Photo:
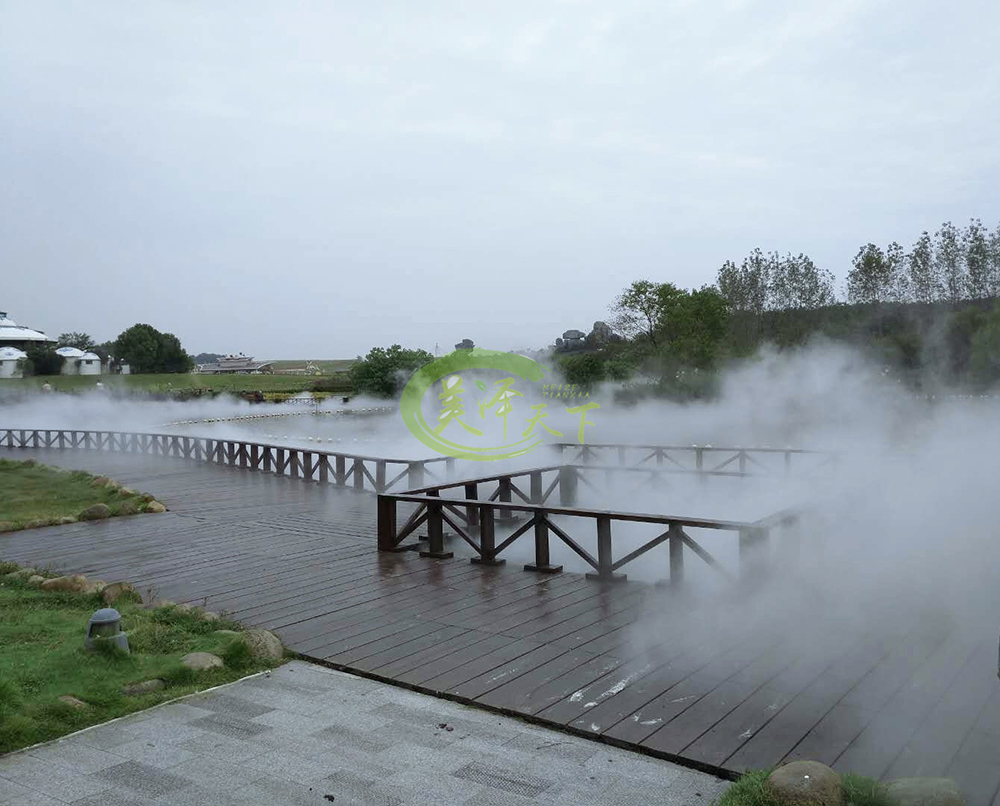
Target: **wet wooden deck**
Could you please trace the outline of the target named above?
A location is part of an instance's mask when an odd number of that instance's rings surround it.
[[[31,456],[54,464],[91,469],[153,493],[171,509],[169,513],[0,535],[0,558],[133,583],[161,597],[227,611],[240,620],[275,630],[292,649],[312,658],[430,692],[513,713],[704,768],[734,771],[805,757],[873,776],[946,775],[958,780],[973,805],[1000,804],[1000,685],[997,680],[995,636],[963,636],[949,626],[902,617],[880,633],[838,629],[837,622],[795,625],[794,616],[751,626],[740,601],[713,606],[635,582],[607,585],[573,574],[538,576],[511,565],[485,569],[462,559],[428,560],[409,553],[381,556],[375,551],[374,496],[257,473],[173,459],[66,451],[0,449],[0,456]]]

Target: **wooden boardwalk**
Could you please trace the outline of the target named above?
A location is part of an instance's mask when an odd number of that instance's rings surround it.
[[[265,474],[163,457],[73,451],[0,449],[1,454],[105,473],[131,487],[152,492],[171,509],[168,513],[0,535],[0,558],[136,584],[166,598],[228,611],[242,621],[276,630],[290,648],[308,657],[444,696],[495,708],[707,769],[732,772],[805,756],[873,776],[947,775],[959,781],[973,806],[1000,806],[1000,688],[996,672],[996,636],[963,636],[947,626],[902,618],[879,634],[841,628],[832,616],[829,623],[796,624],[794,615],[753,625],[742,602],[713,606],[645,585],[599,583],[575,574],[536,575],[514,566],[491,568],[470,565],[466,559],[429,560],[407,553],[388,555],[375,552],[375,496]]]

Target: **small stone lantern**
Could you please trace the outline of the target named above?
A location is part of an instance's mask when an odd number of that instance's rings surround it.
[[[126,633],[121,632],[121,615],[115,608],[103,608],[95,612],[89,620],[85,642],[85,646],[89,649],[94,649],[95,639],[107,641],[113,643],[126,653],[130,652]]]

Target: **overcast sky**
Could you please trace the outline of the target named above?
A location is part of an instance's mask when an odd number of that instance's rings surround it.
[[[1000,4],[993,2],[718,1],[507,2],[135,2],[0,0],[0,311],[51,334],[82,329],[102,342],[138,320],[177,334],[191,353],[241,351],[263,358],[346,358],[392,342],[446,351],[463,337],[496,350],[545,345],[568,328],[589,329],[624,285],[642,276],[690,287],[712,282],[719,265],[755,247],[807,253],[841,280],[860,243],[898,239],[907,247],[923,229],[976,216],[992,227],[1000,220]]]

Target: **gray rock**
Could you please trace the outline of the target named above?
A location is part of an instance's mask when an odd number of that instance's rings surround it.
[[[157,514],[166,512],[166,507],[161,503],[155,500],[147,503],[144,511],[147,513]]]
[[[202,611],[200,615],[203,620],[212,622],[220,620],[220,616],[216,613],[212,611]]]
[[[139,508],[137,504],[130,500],[126,500],[118,505],[117,514],[120,516],[134,515],[139,513]]]
[[[139,695],[163,690],[166,686],[165,681],[157,678],[126,685],[121,688],[121,693],[127,695]]]
[[[205,652],[194,652],[186,655],[181,658],[181,664],[196,671],[225,667],[222,659],[213,654]]]
[[[91,708],[89,704],[71,695],[63,695],[57,698],[61,702],[77,710],[83,710]]]
[[[212,634],[221,635],[239,635],[239,632],[233,630],[225,629],[214,630]]]
[[[562,336],[564,340],[569,340],[584,339],[586,334],[582,331],[573,329],[565,331]]]
[[[925,778],[916,777],[898,779],[887,783],[886,789],[890,797],[900,806],[966,806],[966,800],[953,780],[946,778]]]
[[[829,767],[818,762],[804,760],[790,763],[776,769],[769,775],[766,784],[779,806],[841,806],[843,802],[843,790],[839,775]]]
[[[27,580],[27,584],[33,586],[38,586],[45,581],[45,578],[39,575],[31,575]]]
[[[79,513],[78,520],[90,520],[105,519],[110,517],[110,510],[106,504],[100,503],[90,506]]]
[[[40,585],[42,590],[53,592],[63,592],[80,593],[88,591],[90,584],[85,576],[81,575],[75,575],[71,576],[63,576],[45,580]]]
[[[131,584],[126,582],[116,582],[105,586],[101,592],[102,598],[105,604],[111,605],[120,598],[124,598],[133,601],[141,601],[141,597]]]
[[[284,650],[281,641],[271,632],[261,629],[255,629],[243,632],[240,639],[250,650],[253,657],[260,659],[278,661],[284,657]]]

